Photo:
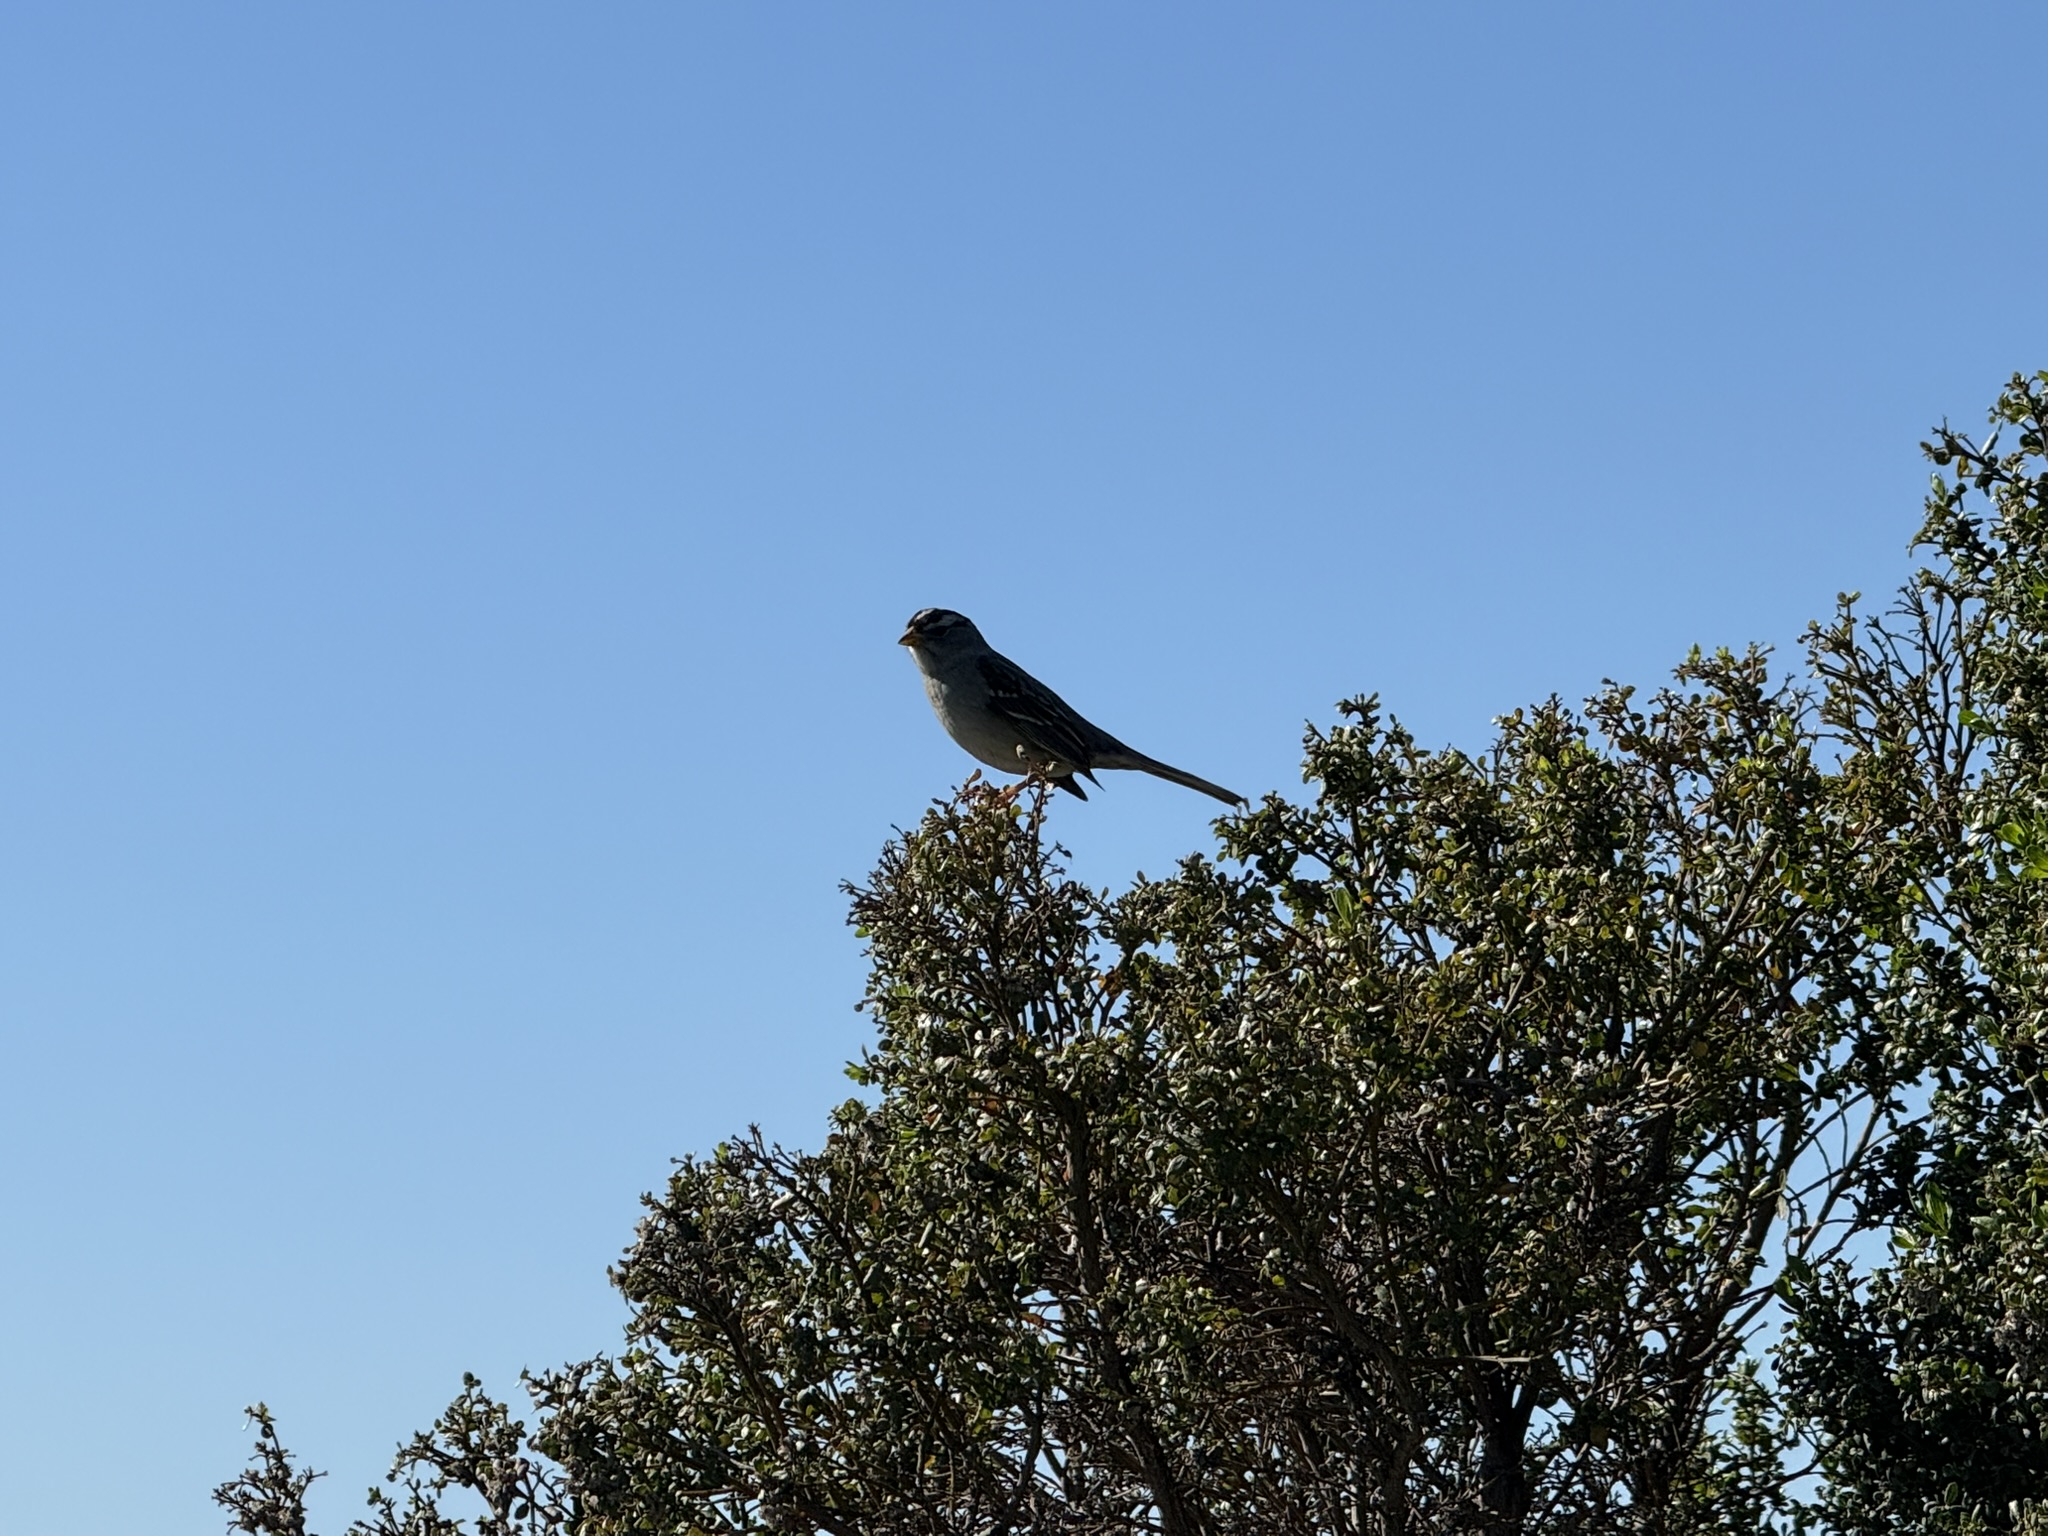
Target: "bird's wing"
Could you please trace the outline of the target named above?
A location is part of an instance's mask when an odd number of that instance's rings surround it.
[[[1069,707],[1058,696],[1003,657],[992,652],[978,659],[982,674],[989,691],[989,706],[1018,732],[1030,746],[1082,773],[1093,767],[1097,751],[1108,738]]]

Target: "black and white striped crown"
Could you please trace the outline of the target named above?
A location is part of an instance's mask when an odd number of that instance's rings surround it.
[[[934,607],[921,610],[914,614],[907,623],[907,632],[928,638],[935,637],[963,626],[972,627],[971,622],[962,615],[952,610]]]

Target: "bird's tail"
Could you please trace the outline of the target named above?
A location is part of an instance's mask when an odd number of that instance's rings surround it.
[[[1094,767],[1142,771],[1204,793],[1233,806],[1246,803],[1241,796],[1211,782],[1127,748],[1122,748],[1113,752],[1096,754]]]

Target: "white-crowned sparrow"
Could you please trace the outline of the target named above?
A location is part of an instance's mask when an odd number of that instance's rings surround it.
[[[929,607],[912,616],[899,643],[911,648],[938,720],[957,743],[983,763],[1011,773],[1039,774],[1082,799],[1088,798],[1074,780],[1077,775],[1095,782],[1093,769],[1125,769],[1143,771],[1238,805],[1241,797],[1210,782],[1141,754],[1083,719],[1048,688],[989,647],[974,624],[958,612]]]

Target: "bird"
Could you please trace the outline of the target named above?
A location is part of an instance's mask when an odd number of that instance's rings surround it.
[[[1047,687],[990,647],[975,624],[962,614],[943,608],[924,608],[910,618],[899,643],[910,648],[938,720],[954,741],[980,762],[1007,772],[1040,776],[1085,801],[1088,797],[1075,778],[1083,776],[1100,788],[1094,769],[1139,770],[1199,791],[1233,806],[1244,803],[1242,797],[1207,780],[1139,753],[1083,718]]]

